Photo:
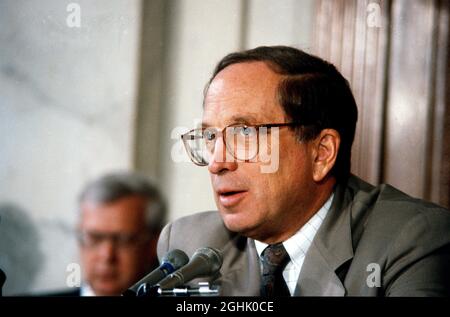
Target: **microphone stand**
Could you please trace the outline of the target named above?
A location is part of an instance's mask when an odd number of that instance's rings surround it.
[[[152,286],[148,284],[143,284],[138,288],[137,296],[142,297],[157,297],[161,296],[174,297],[205,296],[219,296],[219,291],[218,287],[210,287],[209,282],[199,282],[199,287],[192,287],[188,286],[180,287],[169,289],[162,289],[157,285]]]

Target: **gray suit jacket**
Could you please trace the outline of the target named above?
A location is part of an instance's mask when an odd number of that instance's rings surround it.
[[[337,185],[332,206],[308,251],[298,280],[295,295],[302,296],[450,296],[450,212],[433,204],[412,198],[388,185],[374,187],[352,175],[347,184]],[[158,255],[160,259],[168,251],[177,248],[183,250],[190,256],[200,247],[214,247],[223,251],[224,261],[219,275],[209,280],[220,286],[221,296],[259,296],[260,268],[258,257],[253,240],[227,230],[217,211],[200,213],[179,219],[166,226],[162,232],[158,244]],[[201,280],[205,281],[209,279],[196,279],[191,284],[195,284]]]

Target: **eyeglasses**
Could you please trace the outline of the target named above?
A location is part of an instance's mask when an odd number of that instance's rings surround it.
[[[181,136],[184,145],[188,155],[194,164],[201,166],[207,166],[214,152],[217,139],[222,135],[223,144],[227,151],[221,157],[227,161],[231,158],[226,154],[228,153],[232,156],[231,161],[237,160],[247,162],[255,159],[259,152],[261,140],[265,138],[268,134],[272,133],[272,128],[277,128],[291,126],[299,126],[304,124],[297,122],[291,122],[287,123],[274,123],[255,125],[234,124],[227,126],[223,129],[219,130],[213,127],[201,128],[191,130]]]
[[[146,239],[149,237],[142,232],[131,234],[107,233],[84,231],[77,231],[77,237],[79,242],[81,246],[91,249],[97,248],[100,245],[105,241],[110,240],[113,244],[113,245],[119,248],[128,248],[137,245],[138,243],[146,241]]]

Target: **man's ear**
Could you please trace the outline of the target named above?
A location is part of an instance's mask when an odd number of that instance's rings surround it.
[[[321,132],[312,143],[313,147],[312,156],[313,154],[313,178],[315,182],[320,182],[324,180],[331,170],[335,164],[337,157],[340,145],[341,140],[340,135],[336,130],[332,129],[325,129],[321,131]]]

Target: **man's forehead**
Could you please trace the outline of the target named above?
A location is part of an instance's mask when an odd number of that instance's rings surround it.
[[[283,76],[273,71],[266,63],[259,61],[254,61],[252,62],[246,62],[229,65],[218,73],[211,82],[207,90],[206,98],[209,95],[215,95],[224,89],[228,88],[242,90],[248,90],[248,88],[257,86],[263,88],[277,84]]]
[[[205,95],[204,108],[202,123],[203,126],[210,126],[217,125],[219,120],[224,124],[241,123],[254,124],[273,119],[278,118],[280,111],[276,91],[282,76],[274,72],[264,62],[252,62],[248,63],[240,63],[231,65],[219,72],[210,85]]]

